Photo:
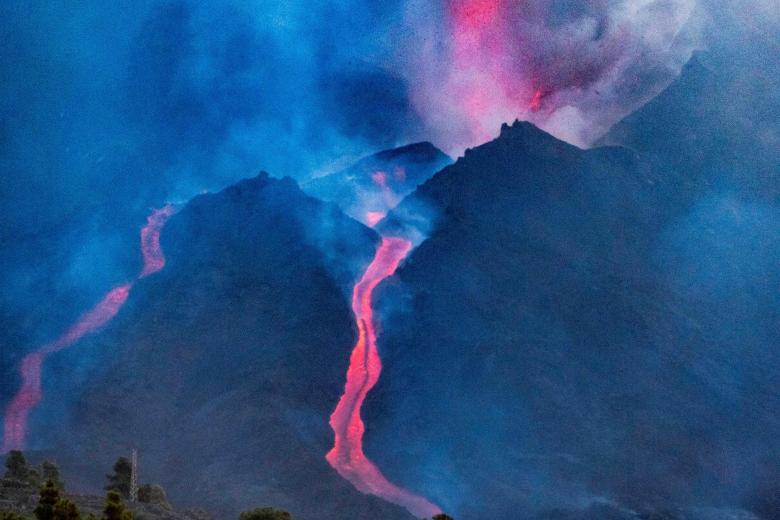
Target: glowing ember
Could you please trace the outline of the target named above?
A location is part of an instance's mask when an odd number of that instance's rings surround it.
[[[116,315],[125,303],[133,286],[133,281],[114,288],[110,291],[90,310],[84,314],[61,336],[54,341],[25,356],[18,367],[23,384],[6,407],[4,418],[3,452],[24,448],[27,430],[27,422],[29,414],[42,399],[41,373],[43,364],[48,355],[69,347],[85,336],[102,328]],[[144,266],[139,278],[155,273],[163,268],[165,261],[159,242],[160,232],[165,222],[174,212],[174,207],[169,204],[162,208],[154,211],[147,219],[147,225],[141,229],[141,247],[144,260]]]
[[[419,517],[429,517],[441,512],[438,507],[423,497],[416,495],[389,482],[375,465],[368,459],[363,451],[364,424],[360,416],[360,411],[366,396],[376,383],[381,371],[381,363],[376,344],[376,333],[372,305],[372,292],[380,282],[393,274],[402,260],[411,249],[412,245],[407,239],[384,236],[374,258],[353,290],[352,306],[358,330],[358,338],[351,355],[344,393],[330,419],[330,424],[335,434],[334,446],[326,456],[329,463],[343,477],[349,481],[361,492],[372,494],[404,507]]]

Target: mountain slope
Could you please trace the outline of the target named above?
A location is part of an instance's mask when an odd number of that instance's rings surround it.
[[[608,504],[615,518],[634,518],[634,512],[686,509],[709,506],[746,507],[763,514],[756,501],[771,495],[780,477],[775,461],[780,454],[780,422],[772,411],[780,406],[774,375],[780,366],[775,346],[780,340],[780,208],[764,199],[687,178],[686,172],[660,168],[656,158],[620,148],[576,149],[524,123],[503,128],[500,138],[468,152],[413,193],[380,226],[381,231],[407,232],[409,215],[424,207],[433,222],[430,237],[413,252],[379,301],[388,303],[380,344],[384,365],[383,376],[367,404],[367,451],[391,479],[421,491],[461,520],[502,517],[585,518],[590,504]]]
[[[695,54],[675,82],[645,106],[619,123],[601,140],[602,144],[614,144],[628,147],[644,154],[658,163],[659,167],[673,170],[689,184],[704,184],[773,202],[780,194],[780,133],[777,122],[780,118],[780,99],[776,94],[780,87],[780,65],[775,58],[778,50],[753,47],[751,54],[714,52]]]
[[[119,451],[139,448],[142,479],[163,484],[175,505],[203,507],[226,516],[261,504],[284,508],[300,519],[338,519],[349,517],[409,518],[405,511],[353,490],[323,459],[333,440],[327,419],[341,392],[353,334],[351,317],[344,291],[372,255],[378,237],[331,206],[305,196],[291,179],[276,180],[262,175],[215,194],[196,197],[168,222],[161,241],[168,260],[165,270],[140,282],[125,308],[105,331],[59,357],[51,370],[65,370],[85,359],[96,358],[104,360],[76,405],[71,421],[51,438],[66,474],[100,474],[94,468],[108,468]],[[86,480],[80,485],[92,488],[100,483]],[[57,411],[43,409],[40,416]]]
[[[308,193],[323,200],[335,202],[348,214],[361,221],[370,215],[371,224],[375,223],[404,197],[442,168],[453,161],[429,142],[420,142],[385,151],[366,157],[344,170],[313,179],[303,185],[303,189]]]

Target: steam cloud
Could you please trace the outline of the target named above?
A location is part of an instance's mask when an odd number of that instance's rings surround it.
[[[496,136],[501,123],[517,118],[531,121],[560,138],[582,146],[588,145],[619,119],[653,96],[677,74],[696,44],[694,25],[689,23],[694,10],[694,0],[593,0],[582,2],[539,0],[447,0],[441,4],[438,17],[425,16],[428,2],[414,1],[408,9],[408,23],[414,28],[415,40],[423,39],[422,51],[411,59],[415,65],[407,70],[410,84],[416,85],[412,98],[434,140],[453,153]]]

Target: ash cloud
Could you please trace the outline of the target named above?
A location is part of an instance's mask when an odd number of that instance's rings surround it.
[[[587,146],[618,120],[648,100],[671,81],[699,43],[697,20],[692,18],[696,0],[596,0],[577,3],[545,0],[518,2],[503,0],[492,1],[448,0],[440,4],[437,17],[426,16],[428,2],[409,2],[407,22],[415,35],[422,35],[426,44],[411,60],[415,65],[407,69],[413,89],[412,99],[422,114],[428,129],[448,152],[455,153],[496,136],[501,123],[516,119],[529,120],[560,138],[577,145]]]

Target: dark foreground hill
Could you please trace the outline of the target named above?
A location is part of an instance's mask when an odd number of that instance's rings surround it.
[[[704,148],[694,139],[682,140],[688,126],[647,128],[652,118],[639,113],[629,120],[645,122],[631,128],[619,127],[615,138],[649,132],[629,148],[576,149],[522,122],[503,129],[499,138],[468,152],[409,196],[381,227],[389,231],[422,208],[430,218],[432,233],[407,260],[381,298],[387,314],[380,343],[384,372],[367,405],[367,452],[392,479],[426,494],[457,518],[643,518],[666,510],[672,519],[778,518],[780,470],[780,396],[775,378],[780,366],[780,205],[777,199],[778,163],[769,156],[745,161],[747,134],[716,144],[717,127],[730,121],[716,105],[695,115]],[[692,118],[672,91],[657,98],[675,108],[666,118]],[[708,71],[693,64],[679,82],[704,85],[709,79],[688,76]],[[728,171],[702,154],[732,157]]]
[[[40,487],[26,484],[13,479],[0,478],[0,517],[3,513],[21,515],[25,518],[32,519],[40,498]],[[203,510],[176,510],[164,501],[126,501],[125,506],[132,512],[134,520],[210,520],[214,518]],[[80,514],[84,517],[91,515],[95,518],[101,518],[106,504],[106,496],[94,495],[70,494],[62,492],[62,497],[75,503]]]
[[[56,433],[39,427],[38,435],[48,441],[75,489],[94,489],[100,481],[78,480],[78,475],[101,475],[95,468],[108,467],[118,451],[138,448],[142,478],[163,484],[173,504],[183,507],[202,507],[222,516],[265,504],[285,509],[299,519],[410,518],[403,510],[356,491],[332,470],[323,457],[333,441],[327,420],[340,395],[353,338],[352,320],[345,293],[361,266],[370,261],[378,236],[334,208],[304,195],[291,179],[275,180],[263,174],[215,194],[198,196],[168,221],[161,241],[168,260],[165,270],[141,281],[124,309],[104,331],[57,357],[49,369],[66,371],[90,356],[105,360],[84,388],[67,423],[59,421]],[[61,399],[49,399],[38,413],[41,418],[62,404]],[[78,391],[65,388],[58,395],[75,395]]]

